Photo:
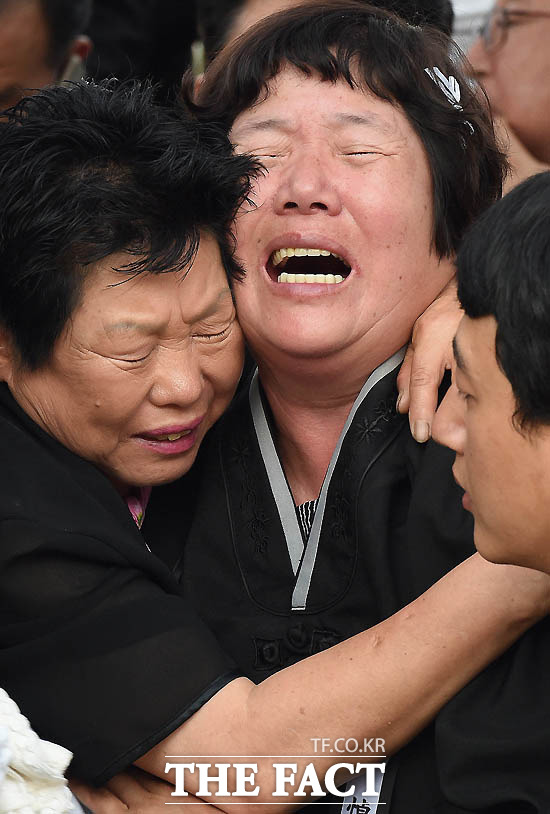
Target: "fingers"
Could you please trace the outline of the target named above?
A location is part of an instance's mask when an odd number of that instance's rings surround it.
[[[412,435],[418,443],[426,443],[431,436],[432,424],[438,401],[438,390],[441,379],[439,368],[439,358],[435,361],[438,367],[434,376],[434,369],[418,364],[413,361],[409,384],[409,421]]]
[[[404,415],[408,410],[411,432],[416,441],[424,443],[431,437],[432,425],[438,402],[438,390],[446,369],[450,369],[452,361],[452,341],[463,313],[456,298],[456,285],[453,278],[434,302],[418,319],[413,330],[413,335],[400,371],[397,378],[397,384],[399,391],[397,410]]]
[[[397,396],[396,411],[404,415],[408,412],[410,404],[409,384],[411,375],[412,366],[414,355],[414,349],[411,342],[408,347],[397,378],[398,398]]]
[[[409,421],[412,435],[418,443],[425,443],[431,436],[431,428],[438,401],[438,390],[442,375],[440,368],[441,362],[439,354],[435,354],[431,360],[415,351],[415,347],[411,343],[408,348],[397,379],[399,393],[396,408],[402,414],[409,412]]]

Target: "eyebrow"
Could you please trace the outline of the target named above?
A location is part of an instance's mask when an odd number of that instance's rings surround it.
[[[106,330],[110,333],[115,332],[121,333],[134,330],[144,334],[148,333],[155,329],[153,323],[141,322],[137,322],[133,320],[123,320],[106,326]]]
[[[377,114],[370,112],[366,112],[361,114],[340,113],[333,117],[334,122],[339,125],[346,126],[360,126],[367,127],[371,129],[375,129],[386,135],[393,133],[394,131],[390,124]]]
[[[130,319],[122,319],[122,320],[106,326],[106,330],[110,333],[116,332],[121,333],[131,331],[136,331],[143,334],[154,333],[158,327],[155,323],[144,321],[140,322]],[[199,322],[214,314],[222,300],[228,296],[232,303],[231,292],[229,288],[223,288],[218,293],[215,299],[208,304],[202,312],[194,317],[193,322]]]
[[[249,122],[241,126],[236,128],[236,133],[240,138],[241,136],[269,130],[290,130],[290,123],[288,120],[280,118],[271,118]]]
[[[370,112],[366,112],[361,114],[349,113],[340,113],[327,117],[328,121],[339,127],[354,126],[368,127],[370,129],[375,129],[386,135],[392,134],[394,131],[390,124],[377,114]],[[272,130],[289,131],[293,129],[290,120],[282,118],[268,118],[250,122],[237,127],[235,135],[241,137],[260,132]]]
[[[224,299],[228,299],[233,305],[233,298],[232,293],[228,286],[219,291],[217,297],[212,302],[208,304],[202,312],[195,316],[194,321],[195,323],[203,320],[214,314],[220,304]]]
[[[460,371],[466,375],[468,375],[468,367],[465,362],[464,357],[460,349],[456,335],[454,335],[452,342],[453,352],[457,367],[461,370]]]

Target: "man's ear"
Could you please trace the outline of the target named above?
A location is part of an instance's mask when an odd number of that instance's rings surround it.
[[[89,37],[85,35],[79,35],[73,41],[67,54],[67,58],[60,72],[59,81],[79,81],[85,74],[85,62],[93,47],[93,43]]]
[[[10,381],[13,373],[14,361],[13,344],[8,331],[0,325],[0,381]]]

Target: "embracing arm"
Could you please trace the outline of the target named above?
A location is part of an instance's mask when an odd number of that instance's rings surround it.
[[[387,755],[393,753],[418,732],[455,693],[547,611],[550,578],[528,569],[490,564],[475,555],[441,579],[422,596],[384,622],[336,646],[285,669],[256,686],[243,677],[228,684],[186,722],[137,761],[137,766],[165,778],[166,755],[216,756],[216,761],[235,762],[234,756],[295,755],[311,756],[293,759],[303,768],[312,761],[319,777],[332,765],[346,759],[340,754],[313,755],[312,738],[385,738]],[[253,801],[260,804],[269,801],[274,787],[272,764],[254,759],[258,764],[257,784],[262,791]],[[215,797],[217,807],[235,814],[240,810],[239,802],[251,804],[234,796],[226,800]],[[186,789],[196,794],[199,788],[194,774],[186,775]],[[281,810],[296,808],[304,800],[279,800]]]

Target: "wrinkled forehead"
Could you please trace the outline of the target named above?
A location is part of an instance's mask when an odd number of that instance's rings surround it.
[[[258,99],[235,118],[231,132],[231,138],[233,142],[250,135],[281,127],[292,130],[294,126],[306,127],[323,126],[367,128],[386,138],[412,134],[412,128],[400,105],[383,99],[376,95],[357,79],[353,87],[343,78],[332,81],[326,80],[313,71],[308,75],[293,66],[285,66],[276,76],[267,82],[265,90]]]

